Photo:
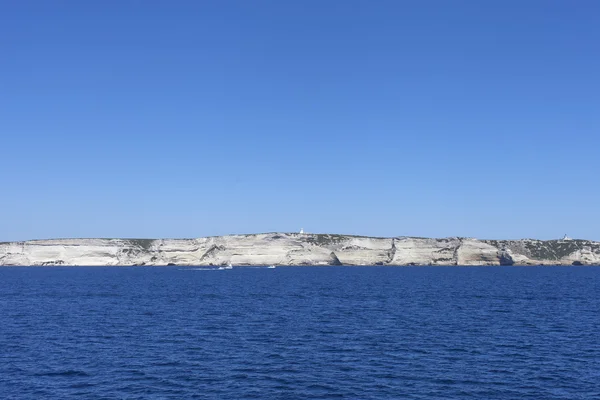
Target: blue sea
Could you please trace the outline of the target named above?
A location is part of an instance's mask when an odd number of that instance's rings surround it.
[[[239,267],[228,270],[207,270],[183,267],[0,267],[0,399],[547,399],[600,399],[600,267],[281,267],[275,269]]]

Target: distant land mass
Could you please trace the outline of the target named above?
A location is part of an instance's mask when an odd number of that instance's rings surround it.
[[[239,266],[262,265],[295,266],[324,265],[456,266],[513,265],[600,265],[600,242],[566,238],[555,240],[483,240],[457,237],[445,238],[392,237],[387,238],[332,234],[286,233],[265,233],[259,234],[234,235],[188,239],[59,239],[0,243],[0,266],[149,266],[213,266],[230,265]]]

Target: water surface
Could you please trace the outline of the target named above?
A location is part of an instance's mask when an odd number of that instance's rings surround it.
[[[0,267],[0,399],[76,398],[95,399],[334,399],[583,399],[600,398],[600,267],[411,267],[282,267],[275,269],[247,268],[213,271],[174,267],[41,267]]]

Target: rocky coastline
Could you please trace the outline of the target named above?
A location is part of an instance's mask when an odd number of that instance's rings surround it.
[[[172,265],[187,266],[232,265],[237,266],[260,265],[296,266],[309,265],[352,265],[433,266],[535,265],[600,265],[600,242],[569,239],[543,241],[532,239],[510,240],[482,240],[471,238],[433,238],[400,237],[384,238],[331,234],[277,233],[235,235],[189,239],[58,239],[0,243],[0,266],[44,266],[48,265],[83,266],[165,266]]]

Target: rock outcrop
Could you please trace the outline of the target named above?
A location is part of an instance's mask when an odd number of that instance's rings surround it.
[[[0,243],[0,265],[11,266],[76,265],[86,266],[185,265],[270,265],[438,265],[442,266],[461,265],[473,266],[482,265],[600,265],[600,242],[581,240],[556,240],[544,241],[528,239],[518,240],[481,240],[470,238],[447,238],[437,239],[406,237],[383,238],[322,234],[270,233],[186,239],[58,239]]]

